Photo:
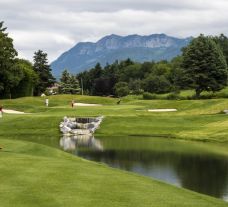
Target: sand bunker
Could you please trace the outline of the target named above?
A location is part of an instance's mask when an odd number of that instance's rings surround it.
[[[149,109],[148,112],[175,112],[178,110],[176,109]]]
[[[28,113],[17,111],[15,110],[3,109],[3,113],[12,114],[28,114]]]
[[[74,106],[103,106],[100,104],[94,104],[80,103],[75,103]]]

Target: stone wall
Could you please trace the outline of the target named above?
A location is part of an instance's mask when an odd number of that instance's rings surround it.
[[[63,134],[65,136],[70,135],[68,136],[75,135],[92,135],[99,127],[104,117],[102,116],[94,118],[72,118],[64,117],[63,121],[59,124],[60,130]]]

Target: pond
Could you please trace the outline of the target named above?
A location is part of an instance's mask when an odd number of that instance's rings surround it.
[[[204,194],[216,197],[228,201],[228,157],[210,153],[212,145],[210,146],[207,144],[183,141],[160,138],[138,137],[116,137],[98,138],[82,136],[76,137],[64,137],[60,140],[60,144],[63,149],[83,158],[104,163],[112,167],[133,172],[169,183],[176,186],[188,189]]]

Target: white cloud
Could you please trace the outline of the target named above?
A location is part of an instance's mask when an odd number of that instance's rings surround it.
[[[58,0],[54,1],[48,0],[41,0],[37,1],[27,0],[0,0],[0,17],[8,28],[8,31],[14,39],[15,46],[18,50],[20,55],[31,60],[34,52],[41,48],[49,54],[49,59],[53,60],[63,52],[70,48],[79,41],[94,41],[108,34],[115,33],[120,35],[137,34],[145,35],[155,33],[164,33],[179,37],[196,36],[201,33],[210,34],[217,34],[224,33],[228,35],[227,19],[228,19],[228,0],[187,0],[183,1],[175,0],[108,0]]]

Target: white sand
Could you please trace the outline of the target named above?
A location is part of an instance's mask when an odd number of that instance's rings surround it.
[[[148,112],[175,112],[178,110],[176,109],[149,109]]]
[[[79,103],[74,103],[74,106],[103,106],[100,104],[93,104]]]
[[[29,114],[24,112],[14,110],[4,109],[3,108],[3,113],[12,114]]]

